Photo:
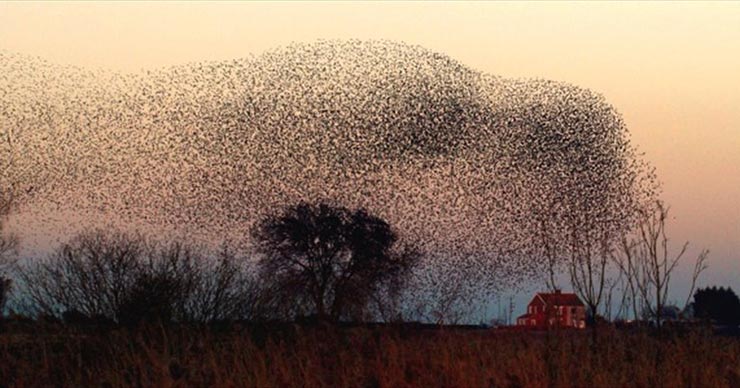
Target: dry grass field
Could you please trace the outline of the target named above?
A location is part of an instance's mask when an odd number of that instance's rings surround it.
[[[302,326],[283,324],[259,326],[232,325],[220,328],[172,327],[152,327],[131,331],[118,328],[72,328],[54,324],[6,325],[0,337],[0,387],[409,387],[731,387],[740,387],[740,338],[713,335],[707,330],[696,329],[659,335],[647,332],[600,328],[595,346],[588,331],[564,331],[534,332],[453,328],[366,326],[354,327]]]

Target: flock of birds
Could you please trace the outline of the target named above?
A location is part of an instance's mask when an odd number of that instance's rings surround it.
[[[635,204],[651,196],[656,188],[651,172],[630,143],[622,118],[602,96],[572,85],[552,81],[506,79],[470,69],[448,57],[419,47],[386,41],[325,41],[284,47],[253,57],[225,62],[205,62],[130,74],[55,65],[43,60],[0,51],[0,184],[15,189],[20,208],[12,223],[25,244],[32,243],[34,232],[62,240],[86,228],[104,225],[150,231],[161,236],[177,235],[208,242],[227,240],[249,247],[248,233],[255,220],[283,206],[301,201],[328,201],[352,208],[362,207],[387,220],[405,240],[419,244],[426,254],[423,281],[439,290],[465,282],[476,288],[494,290],[543,273],[542,240],[563,245],[576,225],[585,233],[621,226]]]

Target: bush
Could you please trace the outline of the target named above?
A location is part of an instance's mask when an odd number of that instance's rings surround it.
[[[152,242],[139,235],[97,230],[81,234],[63,245],[46,259],[29,262],[19,268],[19,276],[27,310],[38,315],[61,316],[63,312],[79,314],[89,317],[97,316],[133,326],[143,321],[195,321],[202,322],[246,318],[252,313],[257,304],[256,288],[245,266],[226,247],[214,258],[202,250],[177,241],[167,244]]]
[[[699,318],[709,319],[719,324],[732,325],[740,325],[740,300],[731,288],[726,288],[708,287],[703,289],[698,289],[694,295],[693,307],[695,316]]]
[[[5,305],[6,305],[11,288],[12,284],[11,280],[0,276],[0,319],[2,319],[4,311]]]
[[[178,279],[164,275],[154,275],[144,274],[138,279],[119,306],[116,315],[119,323],[128,326],[135,326],[143,322],[171,322],[175,316],[175,307],[183,292],[181,283]]]

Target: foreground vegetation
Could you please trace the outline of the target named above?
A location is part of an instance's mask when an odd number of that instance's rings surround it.
[[[737,387],[740,383],[740,338],[715,336],[703,329],[657,334],[642,330],[619,330],[609,327],[601,328],[595,347],[588,331],[561,331],[539,332],[412,325],[352,326],[278,324],[211,326],[150,326],[133,330],[111,327],[68,326],[57,323],[5,323],[0,342],[0,387],[80,387],[84,386],[113,387],[266,387],[289,386],[324,387],[546,387],[594,386],[681,387]]]
[[[323,204],[301,203],[266,217],[253,228],[254,251],[238,252],[225,243],[218,251],[192,245],[185,240],[159,241],[140,234],[102,230],[84,232],[61,246],[47,257],[6,262],[0,269],[0,388],[9,387],[430,387],[617,387],[740,387],[740,338],[717,336],[699,322],[737,327],[740,301],[730,289],[699,289],[694,300],[695,320],[675,324],[666,319],[665,302],[672,271],[685,250],[669,260],[664,225],[667,212],[659,205],[658,219],[645,225],[642,240],[624,241],[624,257],[613,256],[611,251],[582,256],[568,267],[572,285],[589,309],[592,324],[602,325],[598,311],[611,304],[613,289],[623,290],[620,308],[655,324],[656,328],[618,328],[606,324],[593,331],[554,330],[542,332],[443,325],[457,320],[456,303],[472,308],[475,303],[458,291],[445,289],[455,278],[429,276],[428,283],[409,282],[424,255],[414,244],[399,244],[398,234],[387,222],[364,211]],[[705,251],[695,261],[691,291],[705,266]],[[613,284],[605,281],[610,259],[620,268]],[[0,255],[14,250],[15,240],[5,238]],[[435,322],[441,325],[421,325],[416,322]],[[485,296],[485,284],[477,289]],[[11,318],[3,321],[5,310]]]

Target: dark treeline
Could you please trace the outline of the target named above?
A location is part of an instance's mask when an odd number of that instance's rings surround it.
[[[64,244],[47,258],[29,261],[20,265],[17,271],[17,286],[14,292],[18,310],[35,316],[62,317],[67,321],[82,322],[91,320],[135,324],[142,320],[210,321],[233,319],[251,319],[258,312],[257,287],[249,266],[226,247],[214,254],[181,241],[165,242],[154,242],[139,234],[97,230],[84,233]]]
[[[740,299],[731,288],[715,287],[699,288],[694,295],[694,301],[692,305],[694,316],[705,319],[708,319],[719,324],[732,325],[736,326],[740,324]]]
[[[61,319],[68,323],[91,323],[133,326],[148,322],[206,323],[236,321],[265,322],[302,320],[332,322],[381,322],[430,321],[438,323],[457,323],[448,316],[434,320],[441,310],[430,295],[430,286],[437,287],[444,283],[442,277],[428,284],[413,283],[412,276],[426,270],[421,266],[423,254],[417,246],[401,240],[396,230],[385,221],[362,209],[354,210],[330,204],[305,202],[275,210],[253,225],[249,234],[253,246],[239,250],[225,243],[215,249],[195,244],[183,238],[164,240],[134,232],[100,229],[83,232],[60,246],[48,256],[16,262],[8,259],[18,240],[5,233],[0,246],[3,266],[0,275],[0,311],[9,310],[13,316],[56,320]],[[671,271],[680,256],[668,263],[660,262],[661,255],[649,255],[633,243],[626,252],[626,260],[618,261],[623,294],[620,311],[630,304],[643,310],[642,320],[661,323]],[[740,320],[740,303],[732,290],[698,289],[692,305],[694,317],[718,323],[737,324]],[[644,268],[665,268],[659,285]],[[704,252],[696,263],[694,282],[704,267]],[[665,210],[658,226],[650,230],[664,231]],[[658,238],[642,242],[645,247],[658,244]],[[662,299],[651,299],[651,294],[661,295]],[[661,314],[650,312],[653,305]]]
[[[247,312],[256,301],[252,298],[256,293],[251,288],[255,284],[249,276],[248,268],[227,247],[214,254],[181,241],[155,242],[139,234],[95,230],[84,233],[65,243],[46,258],[25,261],[18,266],[14,294],[14,306],[19,312],[38,316],[61,317],[73,321],[95,320],[132,323],[145,319],[204,321],[249,317]]]
[[[3,292],[12,290],[11,308],[16,315],[46,319],[62,319],[68,323],[118,324],[132,326],[147,322],[186,322],[264,321],[310,319],[326,321],[377,321],[400,316],[397,298],[420,255],[414,247],[397,243],[398,236],[388,223],[364,211],[323,204],[300,203],[266,217],[252,228],[255,247],[247,252],[239,252],[225,244],[215,250],[192,244],[184,240],[161,241],[138,233],[98,229],[85,232],[64,243],[45,258],[25,260],[14,267],[12,282],[5,280]]]

